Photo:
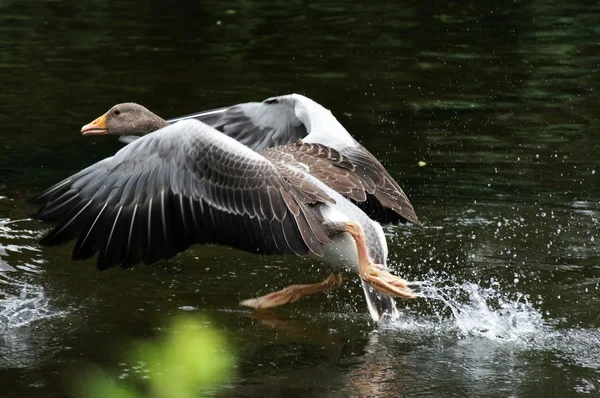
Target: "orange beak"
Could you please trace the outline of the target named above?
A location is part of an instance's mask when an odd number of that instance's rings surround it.
[[[106,127],[106,113],[96,119],[90,123],[83,126],[81,130],[82,135],[105,135],[109,133]]]

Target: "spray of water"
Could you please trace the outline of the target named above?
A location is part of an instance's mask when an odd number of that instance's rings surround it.
[[[527,341],[544,327],[544,323],[541,313],[534,308],[527,295],[520,293],[504,293],[497,281],[492,280],[487,288],[472,282],[459,283],[443,280],[433,280],[412,282],[417,289],[417,296],[422,298],[429,302],[429,311],[436,318],[437,322],[444,325],[446,329],[454,329],[461,337],[476,336],[488,338],[493,340],[516,341]]]
[[[65,317],[66,311],[60,311],[53,307],[46,291],[42,286],[11,277],[4,273],[0,273],[0,368],[26,368],[45,361],[64,347],[56,341],[60,334],[52,328],[59,327],[53,324],[54,319]],[[18,278],[26,279],[25,275],[21,273]]]
[[[550,322],[545,320],[542,314],[525,293],[503,291],[499,282],[492,280],[482,286],[482,282],[459,282],[454,279],[433,278],[426,281],[418,281],[411,283],[420,298],[418,308],[407,306],[399,320],[384,325],[382,329],[386,332],[401,332],[403,337],[412,340],[418,340],[424,338],[458,338],[459,340],[488,341],[490,349],[501,346],[512,349],[551,352],[577,365],[594,369],[600,369],[600,333],[596,330],[581,328],[558,329]]]
[[[38,320],[62,316],[63,313],[52,308],[43,288],[39,286],[20,281],[5,274],[0,274],[0,331],[8,332],[11,329],[24,327]]]

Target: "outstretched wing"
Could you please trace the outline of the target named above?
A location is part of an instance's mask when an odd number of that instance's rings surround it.
[[[412,205],[404,192],[379,161],[364,147],[355,141],[329,110],[307,97],[295,94],[270,98],[260,103],[252,102],[198,113],[170,120],[170,122],[189,118],[200,120],[255,150],[263,150],[267,148],[293,144],[302,139],[306,143],[322,145],[332,149],[355,167],[354,173],[360,178],[366,196],[352,196],[338,190],[341,179],[337,179],[338,186],[329,185],[334,189],[352,199],[372,218],[383,223],[406,221],[421,225]]]
[[[40,241],[44,245],[62,244],[78,236],[73,252],[74,259],[90,258],[98,252],[98,266],[102,269],[117,265],[127,267],[142,261],[152,263],[161,258],[168,258],[196,243],[211,243],[232,246],[246,251],[271,254],[323,255],[322,244],[329,241],[321,222],[321,215],[312,205],[316,203],[334,203],[327,194],[303,178],[303,174],[276,165],[238,142],[197,121],[191,120],[177,123],[140,138],[123,148],[112,157],[98,162],[48,189],[35,199],[45,203],[35,217],[45,221],[57,221],[58,225]]]

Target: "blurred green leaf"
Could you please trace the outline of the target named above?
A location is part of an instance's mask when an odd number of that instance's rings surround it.
[[[157,341],[145,341],[135,343],[128,356],[129,361],[144,364],[146,372],[140,381],[149,396],[161,398],[192,398],[216,389],[232,377],[234,360],[221,333],[203,319],[187,315],[176,317],[169,327],[166,335]],[[94,372],[86,376],[81,396],[96,398],[106,397],[123,398],[137,398],[145,395],[124,383],[118,383],[111,378],[99,372]]]

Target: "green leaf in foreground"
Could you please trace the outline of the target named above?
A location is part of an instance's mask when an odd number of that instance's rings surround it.
[[[136,382],[136,386],[142,386],[145,394],[125,382],[118,382],[96,371],[86,377],[81,396],[93,398],[109,397],[122,398],[135,398],[146,396],[161,398],[190,398],[214,391],[227,382],[232,377],[234,361],[223,336],[206,321],[190,316],[178,316],[171,324],[166,335],[157,341],[146,341],[135,344],[127,359],[132,362],[145,364],[145,376]]]

